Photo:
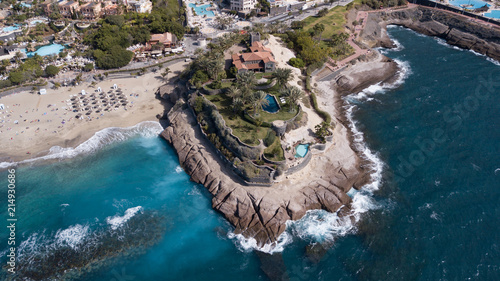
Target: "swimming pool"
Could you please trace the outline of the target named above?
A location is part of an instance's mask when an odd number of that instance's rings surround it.
[[[267,102],[268,100],[268,105],[264,105],[262,106],[263,110],[268,112],[270,113],[274,113],[278,112],[280,108],[275,97],[272,95],[267,94],[266,97]]]
[[[53,43],[55,44],[46,45],[39,48],[34,52],[27,52],[27,56],[29,57],[33,57],[36,53],[37,54],[41,56],[56,55],[60,53],[65,47],[63,45]]]
[[[41,20],[34,20],[30,22],[30,23],[31,26],[35,26],[39,23],[43,23],[45,21]]]
[[[17,24],[18,25],[4,27],[2,30],[2,32],[6,33],[18,30],[22,27],[21,26]]]
[[[304,158],[308,151],[309,144],[300,144],[295,147],[296,151],[295,158]]]
[[[205,15],[208,17],[214,17],[215,15],[213,11],[206,10],[211,6],[211,4],[201,5],[202,6],[197,6],[193,3],[191,3],[190,2],[189,7],[194,8],[195,11],[197,15],[201,15],[201,16]]]
[[[485,17],[495,18],[496,19],[500,19],[500,10],[492,10],[491,12],[487,13],[484,14]]]
[[[479,0],[449,0],[449,3],[459,8],[463,8],[462,5],[470,5],[473,7],[467,7],[465,8],[471,9],[475,9],[480,8],[486,5],[489,7],[490,5],[483,1]]]

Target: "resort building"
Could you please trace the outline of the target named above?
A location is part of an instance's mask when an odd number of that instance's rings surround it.
[[[119,8],[118,4],[116,4],[110,3],[104,7],[104,15],[116,15],[121,14],[121,12]]]
[[[0,47],[0,60],[5,60],[3,59],[11,60],[17,55],[15,54],[19,52],[23,55],[22,59],[23,58],[25,57],[25,53],[23,53],[19,47],[11,46]]]
[[[149,0],[129,0],[124,2],[126,2],[127,9],[130,11],[134,11],[138,13],[150,13],[152,9],[152,2]]]
[[[80,7],[80,10],[84,19],[89,20],[95,20],[99,18],[101,16],[102,12],[102,8],[101,3],[95,2],[90,2]]]
[[[60,12],[61,15],[65,18],[72,18],[72,15],[76,12],[80,11],[80,7],[78,2],[76,1],[63,1],[58,4]]]
[[[237,68],[237,72],[240,73],[248,71],[273,72],[276,66],[276,62],[273,55],[271,50],[263,46],[263,44],[259,41],[254,41],[250,48],[252,52],[240,54],[232,54],[233,65]]]
[[[146,44],[146,49],[151,50],[155,49],[158,50],[163,50],[167,48],[172,48],[176,46],[178,41],[177,37],[173,34],[168,32],[161,34],[153,34],[152,33],[151,38]]]
[[[272,7],[280,7],[284,6],[285,2],[282,0],[267,0],[269,3],[271,8]]]
[[[256,4],[257,4],[257,0],[230,0],[230,8],[231,10],[240,11],[250,11],[254,9]]]

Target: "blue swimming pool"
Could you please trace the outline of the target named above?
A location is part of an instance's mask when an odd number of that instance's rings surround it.
[[[49,45],[43,46],[39,48],[34,52],[27,52],[27,56],[29,57],[33,57],[36,53],[37,54],[41,56],[56,55],[60,53],[65,47],[63,45],[54,43]]]
[[[483,1],[479,0],[449,0],[449,3],[457,7],[461,8],[476,9],[482,7],[486,5],[489,7],[490,5]],[[463,7],[463,5],[471,5],[471,7]]]
[[[201,15],[201,16],[205,15],[208,17],[214,17],[215,15],[213,11],[207,10],[211,5],[209,4],[198,6],[197,7],[194,3],[190,3],[189,6],[189,7],[194,8],[195,11],[197,15]]]
[[[268,112],[270,113],[274,113],[278,112],[280,108],[275,97],[272,95],[267,94],[266,99],[268,101],[268,105],[264,105],[262,106],[263,110]]]
[[[22,27],[21,26],[17,24],[18,25],[4,27],[2,30],[2,32],[7,33],[7,32],[11,32],[17,30],[18,30]]]
[[[308,151],[309,144],[300,144],[296,146],[296,152],[295,157],[298,158],[304,158]]]
[[[45,21],[41,20],[34,20],[30,22],[30,23],[31,26],[35,26],[39,23],[43,23]]]
[[[491,12],[487,13],[484,14],[484,16],[497,19],[500,19],[500,10],[492,10]]]

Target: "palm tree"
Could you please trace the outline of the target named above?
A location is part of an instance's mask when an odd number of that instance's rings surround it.
[[[298,88],[294,86],[292,86],[281,91],[281,94],[286,97],[287,100],[290,105],[290,112],[294,112],[297,104],[298,104],[299,100],[303,97],[303,92]]]
[[[238,98],[234,98],[232,102],[233,112],[236,113],[241,111],[243,107],[244,104],[243,103],[242,99],[237,97]]]
[[[321,41],[322,33],[324,32],[325,28],[324,24],[320,23],[318,23],[313,26],[313,30],[315,35],[319,35],[320,36],[319,41]]]
[[[250,71],[247,71],[237,75],[236,82],[237,87],[240,89],[243,102],[246,104],[251,102],[252,101],[251,90],[255,85],[257,80],[254,73]]]
[[[277,68],[272,76],[277,79],[276,80],[277,84],[281,87],[286,85],[291,78],[292,71],[290,70],[292,69],[284,68]]]
[[[257,115],[257,113],[261,110],[263,106],[269,105],[269,101],[267,99],[267,95],[265,92],[261,91],[258,91],[254,93],[253,98],[254,114]]]
[[[232,98],[234,103],[234,100],[241,97],[241,90],[234,86],[231,86],[227,89],[226,94],[226,95]],[[241,99],[240,100],[241,102]]]
[[[172,72],[171,71],[170,68],[166,67],[164,71],[161,75],[164,79],[169,76],[167,75]]]

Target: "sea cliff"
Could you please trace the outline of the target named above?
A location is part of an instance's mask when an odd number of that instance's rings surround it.
[[[351,208],[351,198],[346,194],[352,187],[360,188],[370,181],[370,169],[365,162],[353,149],[350,140],[349,129],[343,125],[337,110],[324,108],[338,120],[333,133],[334,139],[325,151],[314,153],[307,167],[291,175],[284,176],[270,187],[249,185],[241,180],[221,158],[221,155],[203,134],[191,109],[183,97],[175,91],[162,97],[176,104],[164,116],[168,124],[161,135],[172,145],[177,152],[180,164],[193,181],[204,185],[212,195],[212,207],[223,214],[226,219],[235,227],[234,233],[243,235],[246,239],[255,239],[258,246],[265,250],[270,250],[276,246],[280,236],[286,230],[286,221],[301,219],[308,210],[321,209],[331,212],[338,212],[345,216],[353,215]],[[394,75],[396,70],[395,63],[380,55],[359,64],[372,64],[373,73],[383,73],[383,76],[363,75],[363,77],[371,77],[368,82],[373,83],[386,80]],[[356,83],[356,70],[365,71],[365,67],[353,67],[348,75],[342,76],[345,89],[356,89],[366,84],[369,80],[361,79]],[[320,95],[319,99],[335,100],[335,91]]]
[[[500,27],[493,25],[489,25],[477,22],[467,17],[447,11],[426,7],[418,6],[413,8],[388,11],[388,10],[375,13],[370,13],[367,19],[366,25],[361,35],[360,41],[372,47],[394,47],[393,43],[388,36],[386,30],[386,26],[392,24],[404,26],[424,35],[435,36],[444,39],[448,44],[472,50],[500,61]]]

